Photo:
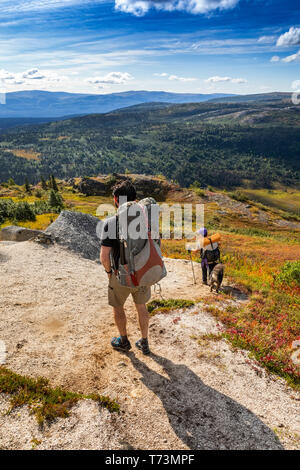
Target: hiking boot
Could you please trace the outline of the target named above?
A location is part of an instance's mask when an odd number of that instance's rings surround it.
[[[129,341],[130,340],[123,342],[121,337],[113,337],[111,341],[111,346],[112,344],[113,349],[120,351],[126,352],[130,350],[131,349],[131,345]]]
[[[142,338],[135,343],[137,348],[142,351],[144,355],[149,355],[150,353],[149,345],[148,343],[148,339],[144,339]]]
[[[203,281],[202,284],[203,285],[208,285],[208,282],[207,281]]]

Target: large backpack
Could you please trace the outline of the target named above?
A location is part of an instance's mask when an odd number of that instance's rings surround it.
[[[214,250],[212,240],[210,239],[209,238],[212,249],[213,250],[205,250],[204,253],[204,258],[208,261],[206,262],[211,263],[218,262],[220,258],[220,251],[218,245]]]
[[[160,247],[159,232],[159,207],[153,198],[147,198],[138,202],[128,202],[121,205],[118,210],[118,235],[120,246],[120,255],[119,266],[117,272],[117,277],[121,285],[129,287],[148,286],[154,285],[166,276],[167,272],[163,261]]]

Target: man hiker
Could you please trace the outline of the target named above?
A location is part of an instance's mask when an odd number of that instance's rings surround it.
[[[210,276],[214,268],[218,264],[220,257],[220,253],[219,246],[217,242],[210,242],[209,244],[202,248],[200,250],[202,273],[202,282],[204,285],[208,285],[207,278],[207,273]],[[199,235],[205,238],[208,237],[208,232],[206,228],[201,228],[198,232]]]
[[[106,271],[108,278],[108,303],[113,309],[115,323],[121,336],[112,338],[111,344],[114,349],[125,352],[131,350],[131,345],[127,335],[126,322],[127,324],[126,315],[124,309],[124,304],[129,295],[132,295],[138,315],[140,329],[142,337],[136,343],[136,347],[142,351],[145,355],[150,354],[148,339],[149,314],[145,304],[150,300],[151,294],[151,286],[128,287],[121,284],[116,275],[120,261],[120,242],[118,239],[118,215],[106,219],[104,224],[101,239],[100,261]],[[128,179],[114,186],[113,191],[114,205],[119,208],[119,197],[126,197],[128,202],[136,200],[136,191],[133,185]],[[110,234],[115,234],[115,236],[110,236]]]

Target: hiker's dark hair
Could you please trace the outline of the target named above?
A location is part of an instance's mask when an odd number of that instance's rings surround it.
[[[117,198],[118,201],[120,196],[125,196],[127,197],[127,201],[134,201],[136,198],[136,192],[135,188],[130,180],[125,180],[113,186],[113,193],[112,191],[113,196]]]

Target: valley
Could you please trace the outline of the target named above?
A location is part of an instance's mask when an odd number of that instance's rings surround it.
[[[299,137],[300,119],[299,107],[292,106],[286,95],[281,96],[270,94],[261,99],[237,102],[216,102],[192,103],[160,106],[149,104],[134,106],[109,113],[84,116],[33,126],[18,127],[0,135],[0,182],[13,178],[17,184],[22,184],[26,176],[32,184],[51,174],[61,179],[112,173],[128,173],[161,174],[186,187],[196,182],[201,187],[211,187],[226,189],[241,187],[273,189],[275,184],[299,189],[300,149]],[[39,161],[27,161],[10,152],[12,148],[24,152],[29,151],[39,155]]]

